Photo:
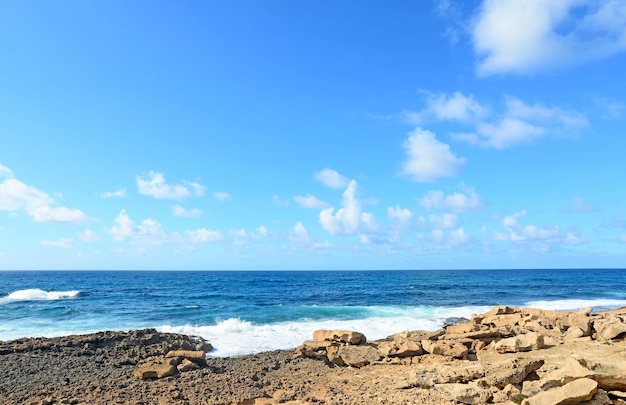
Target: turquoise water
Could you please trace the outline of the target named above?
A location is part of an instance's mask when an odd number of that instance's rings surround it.
[[[449,318],[470,316],[501,304],[570,311],[591,305],[597,310],[626,306],[626,270],[534,270],[436,271],[256,272],[106,272],[100,271],[0,272],[0,340],[39,336],[54,336],[108,330],[125,330],[148,327],[203,336],[216,347],[214,355],[227,356],[277,349],[289,349],[310,338],[313,330],[323,328],[342,328],[359,330],[371,339],[376,339],[405,330],[418,329],[436,330]]]

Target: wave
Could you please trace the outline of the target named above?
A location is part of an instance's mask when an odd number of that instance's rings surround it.
[[[432,307],[403,308],[393,307],[368,307],[374,316],[359,319],[343,320],[332,319],[318,320],[304,320],[264,324],[256,324],[242,318],[232,318],[221,320],[213,325],[193,325],[189,324],[177,326],[167,325],[156,326],[159,331],[199,336],[210,342],[215,349],[210,355],[224,357],[278,350],[285,350],[295,348],[303,342],[312,338],[313,331],[320,329],[343,329],[359,331],[370,340],[381,339],[393,334],[411,330],[438,330],[450,317],[470,317],[474,313],[485,312],[490,307],[460,307],[454,308]]]
[[[573,311],[588,307],[592,307],[596,310],[603,310],[625,306],[626,306],[626,300],[614,299],[563,299],[565,300],[544,301],[546,300],[532,301],[528,302],[523,306],[548,310],[561,311]]]
[[[13,292],[2,298],[2,301],[32,301],[55,300],[70,299],[75,298],[80,295],[80,290],[60,291],[53,291],[47,292],[40,289],[26,289],[24,290],[18,290]]]

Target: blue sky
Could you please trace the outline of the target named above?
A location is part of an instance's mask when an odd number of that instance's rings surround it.
[[[626,0],[518,1],[514,0],[362,2],[296,1],[169,2],[151,1],[111,1],[1,2],[0,14],[0,269],[393,269],[581,267],[624,267],[626,262],[626,193],[624,153],[626,146]]]

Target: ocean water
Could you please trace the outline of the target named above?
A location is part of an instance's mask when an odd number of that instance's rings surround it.
[[[231,356],[278,349],[290,349],[309,339],[315,329],[352,329],[363,333],[371,340],[408,330],[436,330],[451,318],[469,317],[474,313],[481,313],[496,305],[526,306],[563,311],[592,306],[596,311],[626,306],[626,270],[590,270],[353,271],[200,272],[178,271],[0,271],[0,340],[10,340],[22,337],[49,337],[109,330],[126,330],[151,327],[166,332],[174,332],[202,336],[215,347],[213,356]]]

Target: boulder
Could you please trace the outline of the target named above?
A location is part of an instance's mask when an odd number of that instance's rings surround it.
[[[522,405],[548,405],[575,404],[584,401],[588,401],[593,397],[597,390],[598,385],[596,381],[586,378],[582,378],[573,381],[563,386],[541,392],[534,396],[527,398],[522,401]]]
[[[206,363],[206,353],[201,350],[196,351],[188,350],[173,350],[166,353],[168,354],[164,357],[169,358],[173,358],[188,359],[194,361],[198,363]]]
[[[604,340],[608,340],[616,338],[620,335],[626,332],[626,323],[622,322],[620,318],[616,316],[608,316],[607,318],[601,319],[596,319],[593,324],[593,328],[596,330],[598,337]]]
[[[200,369],[200,366],[196,363],[186,358],[184,359],[183,359],[181,363],[177,365],[177,370],[180,372],[185,372]]]
[[[436,385],[435,389],[446,398],[450,400],[460,402],[464,404],[484,404],[489,401],[493,394],[487,389],[480,387],[476,383],[463,384],[453,383],[451,384],[444,384]]]
[[[152,362],[140,365],[139,365],[133,374],[135,378],[144,380],[142,379],[162,378],[175,375],[177,371],[176,366],[169,364],[164,364]]]
[[[455,341],[449,340],[433,341],[427,340],[423,340],[421,344],[424,350],[429,353],[439,355],[449,356],[454,358],[465,359],[469,351],[467,347],[463,344]]]
[[[537,370],[544,364],[544,360],[540,359],[523,359],[513,358],[494,363],[485,364],[486,373],[484,378],[480,380],[481,385],[494,386],[501,389],[510,384],[518,384],[524,381],[528,374]]]
[[[521,311],[520,309],[516,307],[502,306],[497,306],[482,315],[483,318],[488,318],[492,316],[503,315],[520,313]]]
[[[349,344],[352,345],[357,345],[366,343],[366,337],[361,333],[353,331],[345,330],[317,330],[313,332],[313,339],[316,341],[329,341]]]
[[[337,343],[326,341],[319,342],[317,341],[305,341],[302,345],[298,346],[295,350],[294,357],[299,358],[312,358],[321,359],[326,358],[327,350],[329,346],[337,345]]]
[[[594,375],[593,371],[581,365],[577,359],[570,357],[566,361],[563,367],[560,368],[548,373],[541,378],[540,383],[540,387],[543,391],[554,387],[561,386],[577,379],[590,377]]]
[[[499,353],[515,353],[541,349],[545,347],[544,340],[544,336],[536,333],[537,332],[533,332],[522,335],[519,335],[514,337],[503,339],[495,343],[495,350]]]

